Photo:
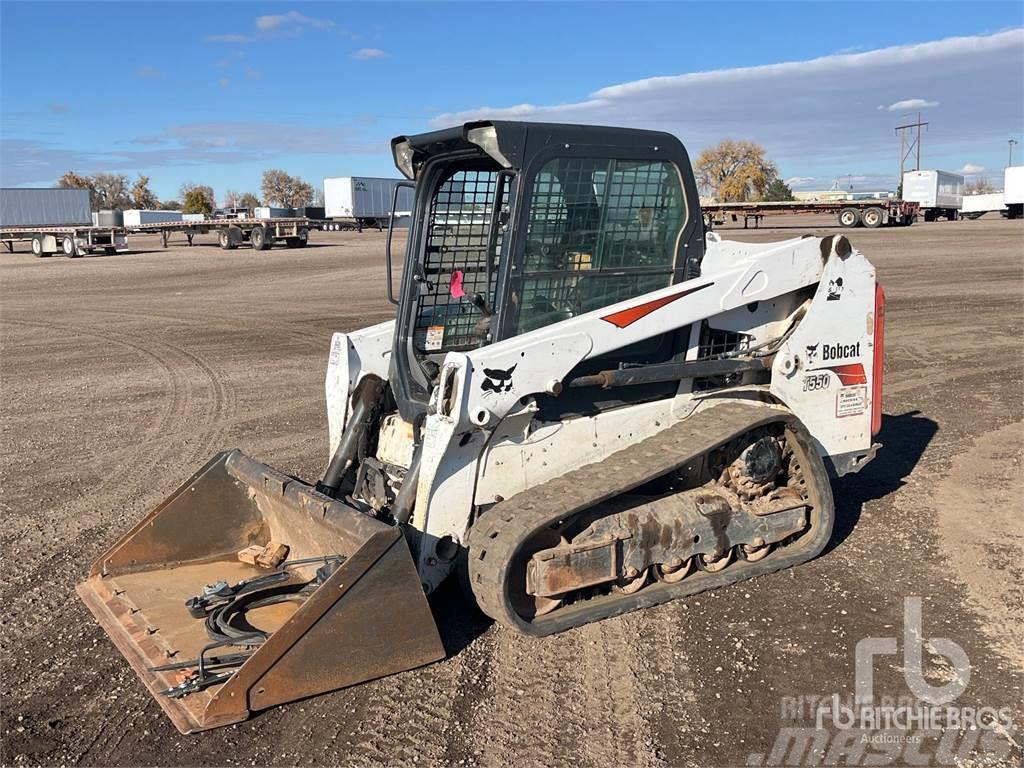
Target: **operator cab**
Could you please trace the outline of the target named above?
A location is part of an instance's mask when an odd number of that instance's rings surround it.
[[[703,229],[697,193],[686,151],[676,138],[666,133],[629,129],[496,121],[475,123],[391,141],[397,168],[417,186],[400,293],[390,380],[401,416],[410,422],[423,411],[444,355],[452,351],[464,351],[527,332],[698,276],[703,250]],[[656,362],[670,359],[681,351],[676,332],[615,353],[616,361]]]

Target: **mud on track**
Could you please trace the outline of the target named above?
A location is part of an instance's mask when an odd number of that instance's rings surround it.
[[[903,596],[923,597],[925,635],[949,637],[964,647],[972,663],[971,682],[959,705],[1011,706],[1020,723],[1024,659],[1018,634],[1024,615],[1021,463],[1024,416],[1024,225],[988,218],[847,233],[877,266],[888,295],[885,449],[863,473],[834,483],[840,521],[825,555],[800,568],[538,641],[492,626],[460,602],[455,588],[445,588],[431,600],[450,656],[430,667],[270,711],[244,724],[185,738],[176,732],[71,591],[93,558],[219,448],[238,447],[291,473],[314,479],[327,459],[322,387],[330,335],[389,317],[382,281],[382,236],[376,233],[316,233],[305,251],[222,251],[212,246],[159,248],[156,240],[138,239],[133,253],[84,259],[36,259],[26,252],[0,255],[0,409],[3,567],[0,573],[3,762],[16,764],[163,765],[282,764],[683,765],[743,765],[750,754],[769,753],[781,726],[809,724],[779,718],[783,696],[853,693],[853,648],[860,638],[901,634]],[[770,240],[827,230],[827,220],[800,217],[757,231],[721,230],[726,238]],[[876,687],[891,695],[906,694],[898,657],[877,662]],[[942,680],[941,658],[925,654],[928,679]]]

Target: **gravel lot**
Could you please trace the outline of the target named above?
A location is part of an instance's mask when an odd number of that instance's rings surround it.
[[[313,233],[307,250],[220,251],[210,236],[162,251],[156,238],[134,238],[132,252],[109,257],[35,259],[26,248],[0,255],[2,565],[2,763],[8,764],[170,765],[257,764],[737,765],[772,751],[781,727],[813,725],[813,719],[787,717],[787,697],[853,693],[855,644],[864,637],[902,637],[904,596],[922,597],[925,637],[947,637],[964,647],[972,666],[969,685],[957,705],[1009,707],[1017,724],[1024,722],[1024,660],[1020,632],[1024,614],[1024,469],[1024,266],[1024,222],[989,218],[850,232],[850,239],[875,262],[888,296],[884,448],[863,473],[834,482],[839,522],[826,554],[799,568],[543,640],[531,640],[487,623],[447,587],[431,601],[450,655],[433,666],[269,711],[244,724],[193,736],[178,735],[72,591],[90,564],[118,536],[220,448],[237,447],[290,473],[315,480],[327,460],[323,384],[330,334],[386,319],[381,233]],[[776,219],[759,231],[723,228],[723,236],[757,241],[832,231],[829,218]],[[906,695],[901,656],[876,660],[876,693]],[[925,677],[935,685],[948,679],[949,664],[926,648]],[[945,744],[970,763],[978,734],[968,732]],[[934,755],[939,740],[927,734],[920,753]],[[1019,763],[1019,746],[995,762]]]

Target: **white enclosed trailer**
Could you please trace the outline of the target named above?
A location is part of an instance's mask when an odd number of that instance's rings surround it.
[[[93,224],[88,190],[81,189],[25,188],[2,188],[0,192],[0,239],[13,253],[14,243],[30,241],[32,252],[38,257],[60,252],[69,257],[75,257],[101,250],[109,255],[128,244],[125,229],[120,226],[97,226]]]
[[[1005,211],[1006,207],[1002,192],[968,195],[963,197],[960,213],[960,218],[974,219],[978,218],[986,213],[996,211]]]
[[[1004,178],[1004,203],[1007,209],[1007,218],[1024,218],[1024,166],[1006,167]]]
[[[325,214],[327,219],[341,219],[354,220],[359,227],[368,226],[382,227],[390,217],[395,190],[395,187],[405,179],[363,177],[336,177],[324,179],[324,192]],[[396,215],[404,214],[408,215],[413,209],[414,189],[406,186],[398,189],[398,199],[395,207]]]
[[[123,212],[124,220],[124,225],[128,227],[133,227],[150,224],[169,222],[179,222],[183,221],[183,215],[180,211],[166,210],[142,209],[130,209]]]
[[[962,204],[964,185],[964,179],[962,175],[936,170],[920,170],[903,173],[902,199],[918,203],[925,221],[935,221],[939,216],[954,221]]]

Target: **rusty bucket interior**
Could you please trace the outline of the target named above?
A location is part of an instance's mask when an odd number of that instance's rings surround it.
[[[402,531],[361,512],[235,450],[217,455],[109,550],[92,568],[88,578],[76,591],[180,731],[188,733],[243,721],[253,712],[285,702],[352,685],[436,661],[444,656],[444,649]],[[231,624],[256,630],[259,642],[242,633],[243,643],[214,646],[205,611],[228,591],[248,582],[251,597],[282,593],[288,598],[250,600],[250,610],[232,615]],[[258,592],[255,586],[269,582],[271,592]],[[196,667],[202,653],[204,669]]]

